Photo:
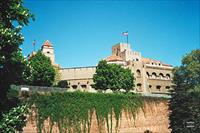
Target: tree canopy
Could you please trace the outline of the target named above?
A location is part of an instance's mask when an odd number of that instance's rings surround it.
[[[131,74],[131,70],[123,68],[122,66],[115,64],[106,64],[108,63],[104,60],[103,60],[99,62],[97,67],[96,72],[93,77],[94,83],[94,88],[102,90],[110,89],[114,91],[121,89],[123,89],[127,91],[131,89],[133,89],[134,85],[134,77],[132,72]]]
[[[176,67],[173,72],[174,76],[173,81],[176,86],[175,85],[174,90],[172,93],[172,98],[171,98],[169,107],[171,111],[170,114],[170,128],[172,128],[172,132],[174,133],[181,132],[199,132],[200,128],[200,76],[200,50],[193,50],[193,51],[185,56],[182,60],[182,64],[180,67]],[[190,123],[194,127],[188,127]]]
[[[23,26],[28,25],[30,18],[33,18],[33,16],[29,11],[28,9],[23,6],[23,4],[22,0],[1,0],[0,5],[0,117],[2,113],[2,111],[8,110],[8,105],[7,93],[9,88],[11,84],[18,82],[20,82],[22,74],[24,67],[24,60],[19,47],[23,42],[24,39],[21,33]]]
[[[30,70],[31,68],[30,72],[31,76],[30,74],[30,81],[31,85],[40,86],[49,86],[53,85],[54,80],[55,76],[55,72],[54,68],[51,64],[50,58],[45,56],[41,51],[38,51],[36,54],[31,57],[29,61],[30,61]]]

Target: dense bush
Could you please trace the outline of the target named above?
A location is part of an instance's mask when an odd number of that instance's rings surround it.
[[[58,82],[57,87],[64,88],[69,88],[69,86],[67,80],[62,80]]]

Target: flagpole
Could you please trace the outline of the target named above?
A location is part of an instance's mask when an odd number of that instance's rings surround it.
[[[128,34],[127,36],[127,45],[128,43]]]
[[[36,41],[34,39],[33,44],[33,52],[35,52],[35,45]]]
[[[121,35],[126,36],[126,40],[127,44],[129,43],[128,40],[128,31],[124,32],[121,33],[123,34]]]

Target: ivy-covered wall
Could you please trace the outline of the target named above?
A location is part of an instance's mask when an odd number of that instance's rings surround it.
[[[97,123],[97,127],[96,128],[97,132],[105,132],[105,129],[108,132],[118,132],[119,122],[122,117],[122,114],[126,116],[127,119],[132,120],[136,115],[138,110],[143,110],[144,114],[148,114],[148,112],[145,112],[144,101],[148,101],[155,104],[160,101],[166,99],[144,98],[137,94],[114,94],[92,93],[83,93],[79,92],[71,93],[68,92],[64,93],[53,93],[41,94],[35,94],[31,96],[30,102],[33,104],[37,128],[37,132],[41,133],[44,132],[53,132],[53,129],[57,128],[58,132],[62,133],[65,132],[77,132],[75,133],[81,132],[85,133],[85,132],[89,133],[91,129],[91,124],[95,121],[92,114],[95,114],[95,118]],[[105,124],[106,128],[104,128]]]

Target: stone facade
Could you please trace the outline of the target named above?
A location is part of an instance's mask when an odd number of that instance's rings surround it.
[[[95,66],[91,66],[89,67],[84,67],[68,68],[61,68],[60,71],[61,76],[61,80],[67,80],[69,84],[69,86],[75,89],[80,88],[85,88],[83,89],[90,88],[93,83],[93,74],[95,73],[96,69],[96,67]]]
[[[132,51],[130,44],[122,43],[118,43],[112,47],[112,55],[104,59],[109,63],[113,63],[122,65],[124,68],[128,68],[134,73],[135,81],[135,87],[134,91],[138,92],[139,93],[151,93],[158,94],[167,93],[171,88],[172,90],[172,82],[171,84],[172,76],[172,71],[173,67],[160,61],[148,58],[146,58],[142,57],[141,53],[136,51]],[[69,84],[70,87],[75,89],[80,88],[86,89],[90,88],[93,83],[93,74],[94,76],[96,70],[96,66],[87,66],[89,67],[84,67],[64,68],[60,68],[61,80],[67,80]],[[55,59],[54,50],[52,44],[48,41],[46,41],[42,46],[41,50],[46,56],[50,57],[51,60],[53,65],[57,65],[55,63]]]

